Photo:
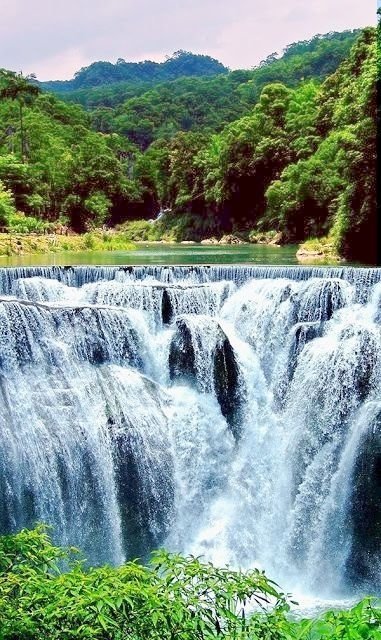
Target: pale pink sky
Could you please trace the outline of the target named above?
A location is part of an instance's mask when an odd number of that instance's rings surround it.
[[[120,56],[128,61],[148,59],[162,61],[166,55],[180,49],[209,54],[231,68],[250,68],[274,51],[280,52],[284,46],[295,41],[309,38],[317,33],[354,28],[376,24],[376,4],[368,0],[286,0],[276,3],[266,0],[14,0],[2,0],[0,23],[0,67],[31,73],[35,72],[40,80],[55,79],[69,79],[80,68],[98,60],[114,61]]]

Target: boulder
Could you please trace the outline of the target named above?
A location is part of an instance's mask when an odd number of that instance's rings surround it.
[[[210,320],[217,325],[215,335],[215,343],[211,355],[212,380],[210,389],[205,384],[205,380],[200,378],[201,374],[197,371],[195,345],[197,341],[197,349],[202,348],[202,344],[188,324],[186,318],[177,318],[176,323],[176,330],[171,342],[169,354],[169,372],[171,380],[182,379],[194,385],[201,392],[213,390],[220,406],[221,412],[225,418],[235,438],[239,438],[241,434],[243,385],[234,351],[226,335],[220,326],[215,320]]]
[[[163,289],[162,296],[162,303],[161,307],[162,309],[162,320],[163,324],[169,324],[172,322],[173,316],[173,310],[171,300],[168,291],[165,289]]]
[[[302,247],[300,248],[299,248],[295,256],[299,259],[319,258],[323,258],[324,257],[324,253],[322,249],[314,250],[308,250]]]
[[[171,380],[182,377],[196,383],[195,353],[192,341],[192,334],[187,324],[185,319],[180,318],[176,320],[176,332],[171,342],[169,356],[169,371]]]
[[[241,239],[236,236],[229,234],[230,235],[225,235],[220,239],[219,244],[242,244],[244,243]]]
[[[240,374],[234,351],[227,337],[221,329],[221,334],[217,342],[214,357],[214,382],[215,392],[222,412],[236,440],[240,438],[242,430],[242,401],[243,383]]]
[[[270,245],[277,246],[281,246],[281,245],[283,241],[283,235],[281,232],[277,232],[273,238],[267,243]]]
[[[201,240],[201,244],[204,245],[215,245],[219,244],[219,241],[214,237],[210,237],[212,238],[209,238]]]

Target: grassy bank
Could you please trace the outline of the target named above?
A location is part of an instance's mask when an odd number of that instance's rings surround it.
[[[152,242],[157,241],[173,242],[192,241],[199,242],[204,239],[214,236],[222,235],[216,221],[212,218],[207,216],[203,217],[194,215],[187,213],[181,214],[168,214],[155,221],[141,220],[131,220],[119,226],[119,230],[125,232],[132,241]]]
[[[27,234],[5,233],[0,234],[0,256],[7,256],[46,253],[76,252],[85,251],[113,251],[120,250],[125,251],[132,250],[136,247],[131,241],[128,235],[122,231],[117,232],[113,231],[96,231],[78,235],[38,234]]]
[[[324,261],[328,260],[333,261],[339,261],[342,259],[338,254],[333,238],[329,237],[324,237],[320,238],[313,238],[308,240],[302,244],[297,252],[297,257],[300,262],[313,260],[318,262],[319,260]]]
[[[277,231],[271,231],[264,233],[258,233],[251,229],[242,230],[233,228],[229,233],[221,227],[214,218],[206,215],[205,217],[197,216],[187,213],[182,214],[173,214],[165,215],[156,221],[140,220],[129,221],[117,227],[125,232],[132,241],[139,242],[210,242],[210,244],[235,244],[234,240],[238,242],[245,242],[253,244],[268,244],[277,245],[281,237]]]

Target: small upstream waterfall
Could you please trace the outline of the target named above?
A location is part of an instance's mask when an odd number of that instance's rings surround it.
[[[222,266],[218,267],[52,267],[0,269],[0,533],[11,532],[40,521],[53,525],[56,542],[81,547],[90,563],[120,563],[128,557],[145,557],[158,546],[204,556],[219,564],[261,568],[288,589],[323,594],[381,592],[381,269]]]

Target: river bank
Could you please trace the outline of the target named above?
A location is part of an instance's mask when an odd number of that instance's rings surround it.
[[[312,260],[323,260],[327,259],[333,262],[345,261],[337,252],[335,245],[332,239],[328,237],[324,237],[322,238],[318,238],[310,239],[300,245],[296,255],[297,258],[300,263],[310,262]]]
[[[282,243],[281,235],[274,232],[255,236],[251,234],[249,239],[239,234],[226,234],[220,237],[213,236],[204,238],[199,242],[192,240],[177,240],[169,236],[156,239],[142,239],[127,228],[116,230],[101,230],[80,234],[26,234],[4,233],[0,234],[0,259],[37,255],[61,254],[66,255],[83,253],[92,255],[107,252],[118,252],[124,255],[131,251],[135,255],[136,251],[149,247],[163,249],[163,254],[174,251],[179,258],[186,247],[190,247],[188,253],[190,263],[194,262],[190,257],[191,253],[208,255],[207,261],[214,262],[221,260],[231,262],[231,256],[225,257],[231,247],[241,248],[235,257],[239,261],[257,262],[259,257],[266,264],[270,258],[274,264],[280,263],[286,258],[286,263],[319,264],[333,264],[340,262],[340,258],[335,252],[331,243],[324,240],[310,240],[301,245],[290,245]],[[212,253],[216,255],[216,259],[212,258]],[[294,257],[291,261],[291,251]],[[124,257],[125,262],[131,262]]]
[[[116,249],[114,250],[90,249],[70,251],[50,251],[0,256],[0,267],[18,267],[60,265],[64,266],[77,265],[167,265],[265,265],[280,265],[284,266],[301,264],[296,256],[298,245],[285,245],[280,247],[249,243],[225,245],[220,244],[214,245],[195,243],[149,242],[136,242],[133,250]],[[323,258],[312,258],[302,262],[303,266],[341,266],[338,262]]]
[[[138,220],[125,222],[118,228],[125,232],[132,242],[141,243],[151,243],[193,245],[197,244],[214,246],[239,245],[247,245],[268,246],[281,249],[286,246],[295,246],[296,258],[298,263],[335,263],[345,261],[338,253],[332,237],[312,238],[298,245],[293,243],[280,231],[275,229],[261,232],[255,229],[240,230],[227,233],[212,231],[207,228],[192,227],[189,218],[185,216],[169,217],[164,216],[156,221]]]
[[[35,254],[93,251],[129,251],[134,249],[135,245],[129,238],[125,232],[103,231],[95,231],[79,235],[79,234],[62,235],[58,234],[26,234],[4,233],[0,234],[0,256],[21,256]]]

